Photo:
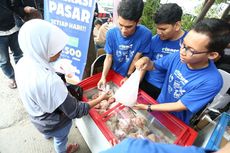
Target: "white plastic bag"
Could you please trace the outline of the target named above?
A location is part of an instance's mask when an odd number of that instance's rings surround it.
[[[140,80],[140,72],[139,70],[135,70],[135,72],[131,74],[131,75],[124,83],[116,92],[114,98],[115,96],[116,101],[122,103],[123,105],[131,107],[134,106],[137,100],[139,84]]]
[[[65,75],[65,78],[67,83],[75,85],[80,82],[80,78],[75,74],[80,74],[80,70],[76,68],[76,67],[72,65],[72,61],[68,59],[58,59],[57,61],[53,62],[52,61],[53,67],[57,73],[58,72],[61,73]]]

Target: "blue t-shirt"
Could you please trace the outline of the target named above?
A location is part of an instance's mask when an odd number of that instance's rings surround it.
[[[153,61],[154,61],[163,57],[169,54],[174,53],[180,51],[180,43],[182,43],[185,36],[186,36],[187,32],[185,32],[183,36],[176,40],[161,40],[158,34],[152,37],[149,56],[148,54],[147,56]],[[146,72],[145,79],[148,82],[158,88],[161,88],[163,84],[166,72],[164,71],[154,70],[156,71],[150,71]]]
[[[186,146],[186,147],[173,144],[167,144],[155,143],[147,139],[133,138],[127,138],[115,146],[105,151],[99,152],[102,153],[206,153],[210,152],[205,150],[205,149],[193,146]]]
[[[105,52],[106,50],[107,54],[111,54],[113,58],[112,69],[123,76],[126,76],[131,63],[137,52],[142,53],[148,53],[150,49],[150,44],[152,35],[150,30],[144,26],[142,25],[138,25],[134,34],[128,37],[123,37],[118,27],[111,29],[107,32],[106,37]]]
[[[189,120],[190,120],[194,113],[198,112],[201,109],[213,99],[220,90],[223,84],[223,80],[221,75],[215,66],[213,61],[209,61],[208,67],[199,69],[190,69],[186,64],[181,62],[179,52],[177,52],[166,56],[160,59],[155,61],[155,65],[156,69],[163,70],[167,71],[164,83],[163,84],[161,92],[157,100],[160,103],[177,102],[179,99],[185,105],[188,110],[177,112],[172,113],[187,124],[189,124]]]

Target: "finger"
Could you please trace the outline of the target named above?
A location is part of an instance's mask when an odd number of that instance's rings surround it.
[[[111,141],[113,142],[111,143],[113,146],[117,144],[118,142],[114,137]]]
[[[102,89],[100,85],[97,86],[98,90],[102,91]]]
[[[113,146],[116,145],[114,143],[114,139],[110,140],[109,139],[109,143]]]
[[[134,109],[138,109],[139,108],[135,106],[131,107]]]
[[[144,64],[142,70],[145,70],[147,68],[148,64]]]
[[[136,63],[135,65],[136,69],[140,69],[140,64]]]
[[[112,93],[109,91],[104,92],[107,94],[105,95],[109,95],[108,96]]]
[[[98,82],[97,85],[98,88],[100,88],[100,82]]]
[[[102,91],[103,89],[103,84],[100,82],[97,87],[98,89]]]

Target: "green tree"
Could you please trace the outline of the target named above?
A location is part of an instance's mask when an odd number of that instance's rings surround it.
[[[213,5],[209,9],[205,15],[205,18],[220,18],[223,14],[221,13],[224,13],[225,8],[223,8],[223,4],[225,3],[225,4],[229,5],[229,4],[228,0],[215,0]],[[208,0],[203,0],[203,4],[199,5],[201,6],[196,6],[198,7],[194,9],[196,10],[194,10],[199,17],[199,14],[201,14],[205,6],[208,2]]]
[[[142,17],[141,18],[141,24],[142,24],[149,28],[152,32],[154,34],[156,33],[156,29],[153,19],[153,17],[157,9],[159,8],[160,4],[160,0],[147,0],[145,3],[145,4]]]
[[[161,4],[160,5],[160,0],[147,0],[145,3],[145,5],[142,17],[141,18],[141,24],[145,25],[147,27],[151,30],[153,34],[156,34],[156,27],[153,20],[153,17],[156,11],[157,10],[158,10]],[[214,4],[207,13],[206,16],[207,17],[215,17],[220,18],[220,15],[218,15],[218,12],[222,12],[220,11],[224,8],[218,7],[216,7],[222,3],[224,3],[228,4],[228,0],[215,0],[215,2]],[[196,18],[197,17],[189,14],[184,14],[182,17],[182,28],[187,31],[190,30],[195,21]],[[200,14],[202,9],[204,5],[207,0],[204,0],[204,3],[201,5],[195,8],[194,11],[198,14]]]
[[[207,13],[205,17],[208,18],[221,18],[222,13],[223,13],[225,8],[224,7],[223,5],[220,5],[225,3],[229,5],[230,4],[226,1],[228,0],[215,0],[214,4],[212,6]]]
[[[160,0],[147,0],[145,3],[143,14],[141,18],[141,24],[145,25],[147,27],[151,30],[153,34],[156,34],[156,27],[154,23],[153,17],[155,13],[159,8],[161,4],[160,5]],[[185,14],[184,16],[183,14],[182,21],[182,28],[185,30],[189,30],[192,26],[194,22],[195,16],[189,15],[190,14]]]
[[[183,30],[189,31],[193,25],[196,17],[192,15],[188,14],[184,14],[182,17],[182,26]]]

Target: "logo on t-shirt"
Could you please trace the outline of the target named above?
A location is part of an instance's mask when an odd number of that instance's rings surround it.
[[[133,44],[130,45],[119,45],[119,49],[116,51],[116,55],[118,59],[119,62],[129,62],[130,58],[131,60],[134,54],[134,50],[132,50]]]
[[[187,91],[182,88],[188,83],[188,80],[185,79],[179,70],[175,70],[174,74],[171,74],[169,77],[168,92],[168,93],[173,94],[173,97],[177,99],[178,99]]]
[[[162,48],[162,52],[167,54],[174,53],[179,51],[179,49],[175,49],[166,47],[164,48]]]

